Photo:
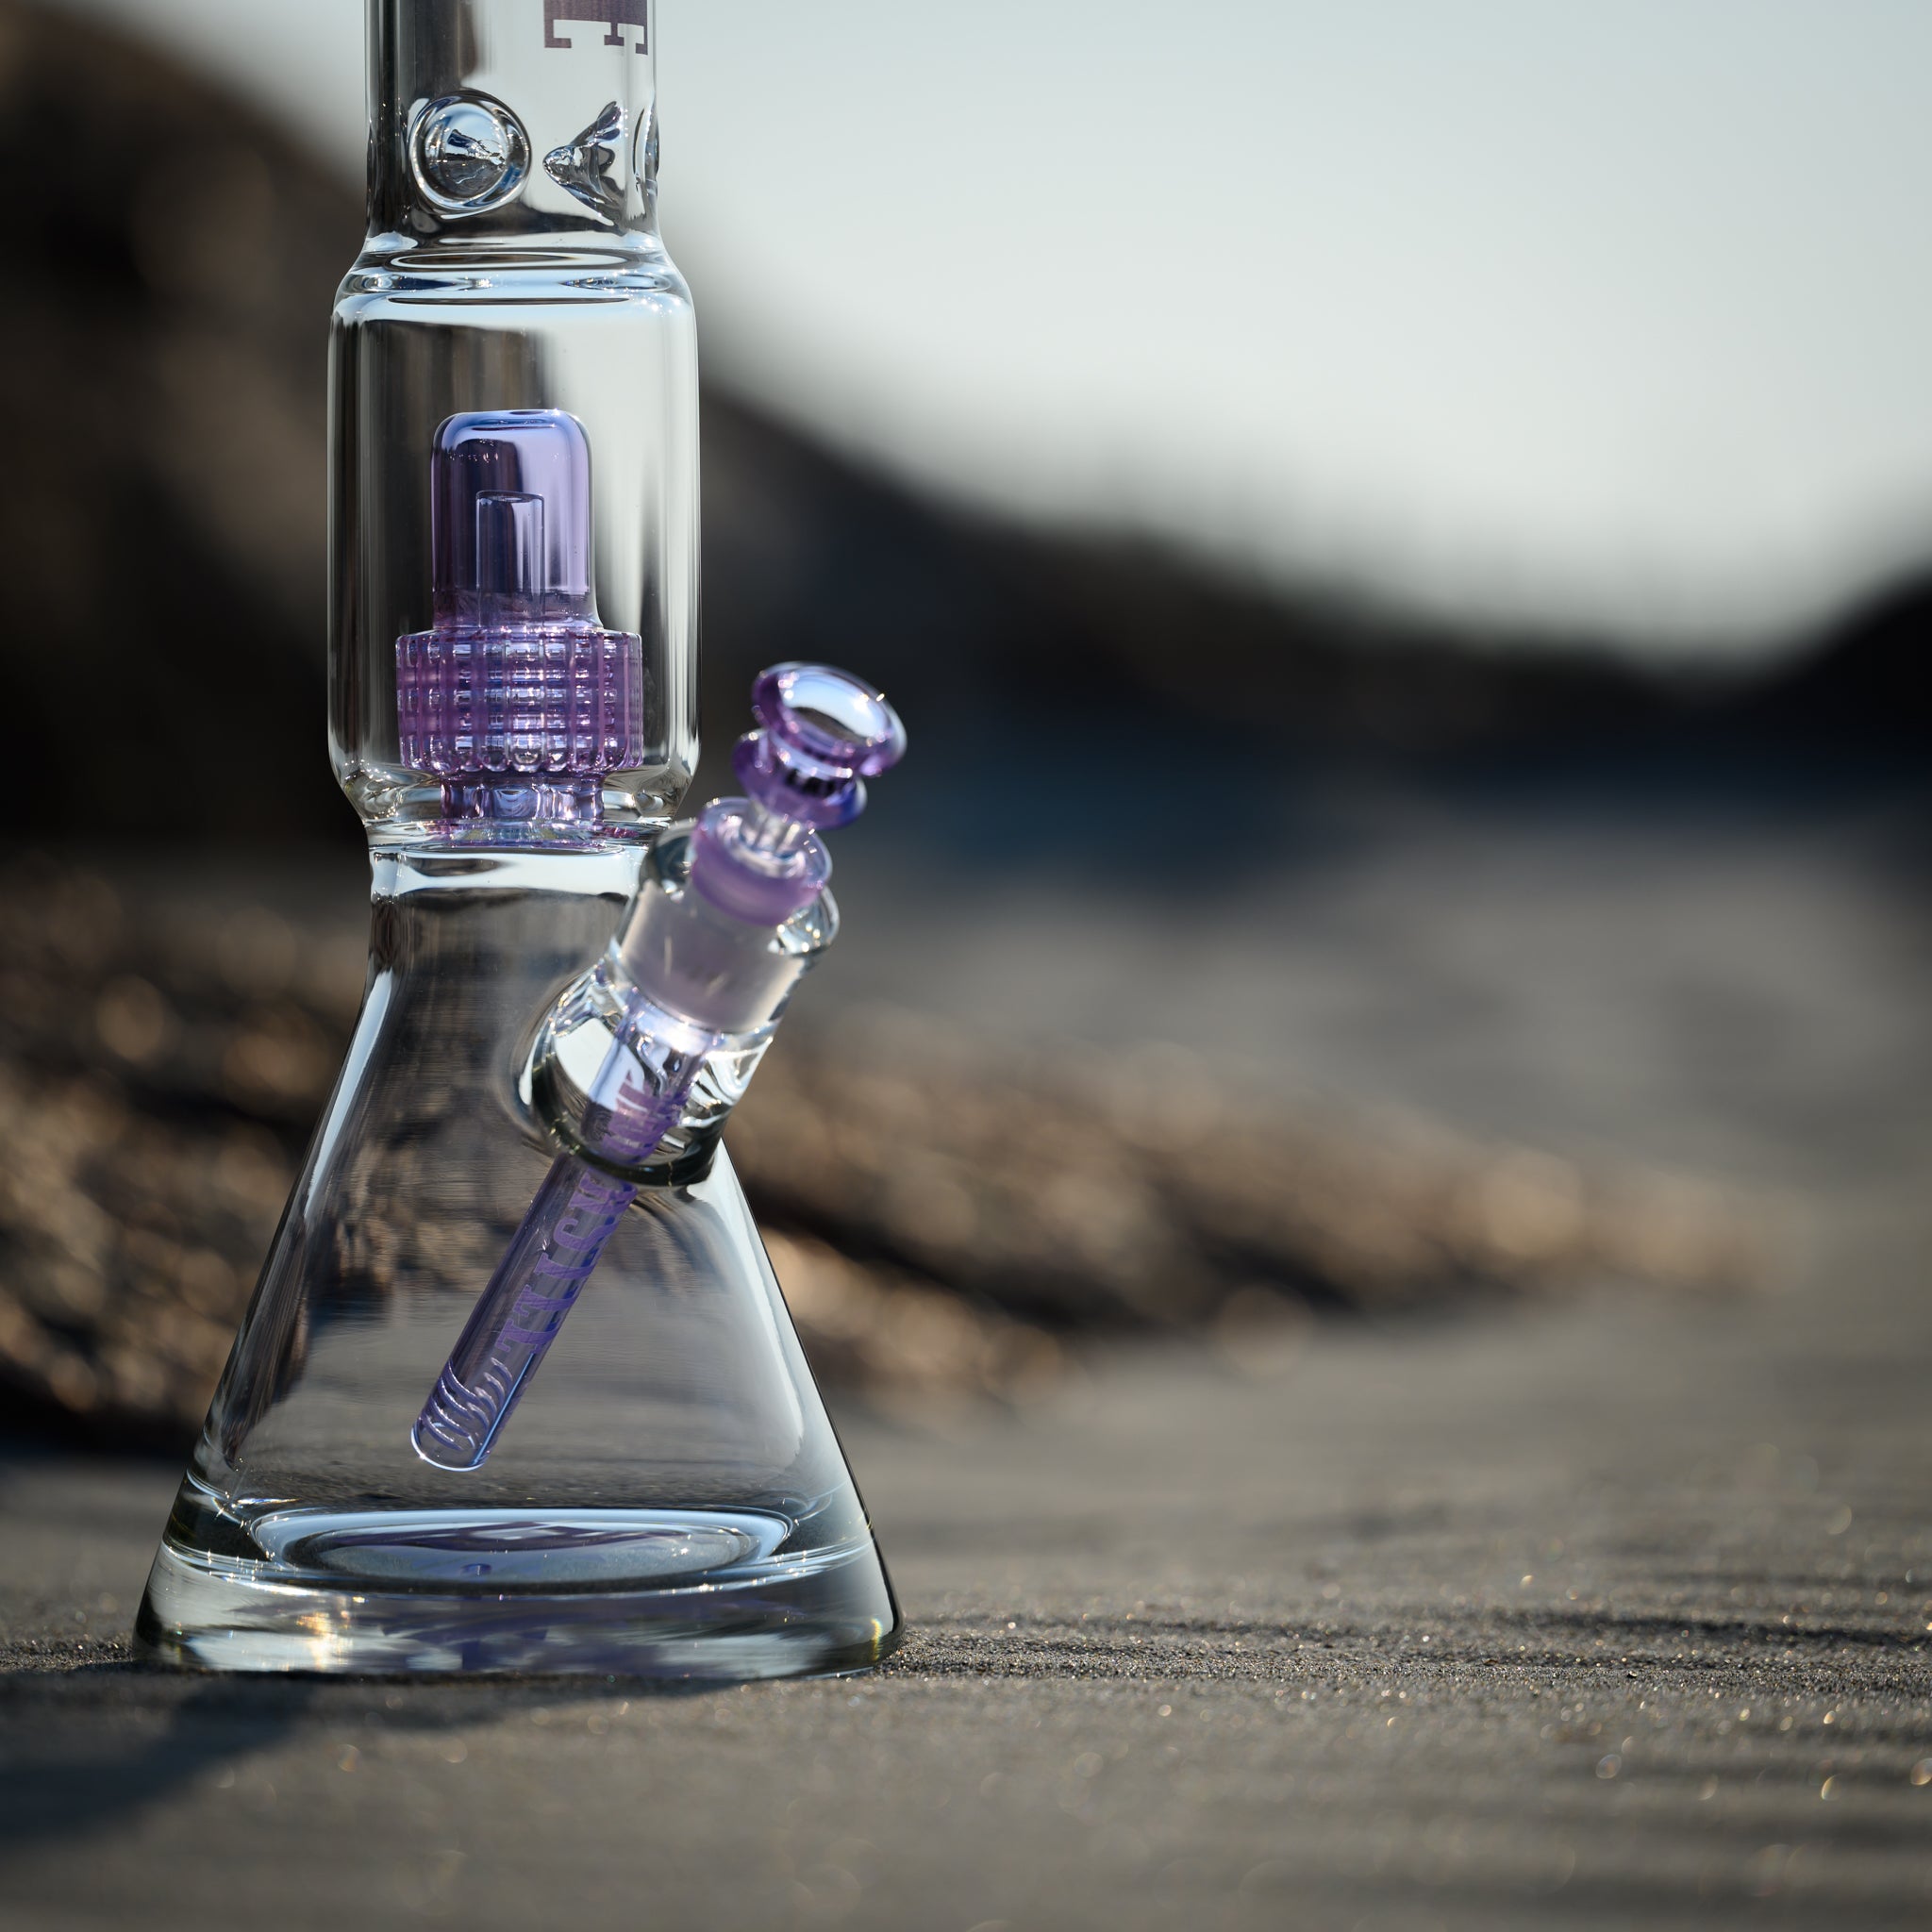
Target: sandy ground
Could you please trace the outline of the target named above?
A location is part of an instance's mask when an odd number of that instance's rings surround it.
[[[843,1428],[913,1626],[906,1651],[874,1677],[675,1695],[616,1686],[275,1684],[177,1676],[126,1665],[124,1640],[175,1471],[23,1455],[6,1465],[0,1505],[0,1901],[10,1925],[187,1925],[258,1911],[280,1923],[936,1927],[1915,1924],[1932,1920],[1932,1474],[1922,1396],[1932,1357],[1922,922],[1842,850],[1697,854],[1675,839],[1633,871],[1566,868],[1554,842],[1415,870],[1424,924],[1367,943],[1402,883],[1307,891],[1297,918],[1250,899],[1223,952],[1227,1024],[1248,1036],[1325,1009],[1314,1076],[1434,1106],[1460,1091],[1501,1131],[1567,1132],[1778,1187],[1784,1280],[1762,1301],[1695,1304],[1619,1294],[1379,1331],[1324,1324],[1232,1361],[1214,1351],[1113,1354],[1037,1410],[932,1431],[850,1414]],[[1482,989],[1458,1028],[1401,1050],[1375,1007],[1451,976]],[[1149,1030],[1144,989],[1102,982],[1123,1033]],[[989,997],[962,962],[954,1004]]]

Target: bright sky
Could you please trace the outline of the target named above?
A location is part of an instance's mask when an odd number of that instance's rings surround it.
[[[1024,516],[1141,527],[1267,574],[1370,584],[1424,607],[1603,624],[1666,648],[1740,642],[1766,625],[1799,623],[1932,550],[1932,8],[1920,0],[1623,0],[1597,8],[1517,0],[660,0],[664,233],[697,293],[708,371],[802,425],[923,483]],[[63,0],[71,8],[115,15],[266,92],[347,170],[361,166],[361,0]]]

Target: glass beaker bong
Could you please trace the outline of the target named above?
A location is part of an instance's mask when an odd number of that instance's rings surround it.
[[[864,781],[904,744],[888,707],[855,680],[800,666],[767,674],[737,764],[749,796],[669,827],[696,761],[697,455],[694,327],[689,293],[656,235],[654,26],[647,0],[370,0],[370,238],[341,290],[332,336],[331,754],[370,837],[374,880],[370,978],[351,1049],[279,1227],[162,1539],[136,1627],[143,1650],[192,1667],[363,1673],[533,1671],[740,1678],[858,1668],[879,1659],[900,1633],[891,1584],[720,1137],[795,981],[837,930],[818,833],[857,814]]]

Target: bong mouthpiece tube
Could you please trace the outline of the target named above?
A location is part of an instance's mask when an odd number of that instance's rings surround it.
[[[615,948],[625,985],[623,1012],[576,1132],[579,1149],[559,1154],[471,1316],[410,1434],[419,1456],[446,1470],[474,1470],[485,1460],[640,1188],[633,1174],[677,1124],[709,1055],[757,1044],[775,1026],[804,962],[775,942],[781,928],[824,894],[832,865],[819,833],[852,822],[866,806],[865,779],[895,764],[906,747],[905,728],[883,695],[848,674],[824,665],[783,664],[765,671],[754,685],[753,708],[760,726],[738,741],[733,764],[746,795],[714,800],[690,829],[690,871],[681,882],[648,876],[627,912]]]

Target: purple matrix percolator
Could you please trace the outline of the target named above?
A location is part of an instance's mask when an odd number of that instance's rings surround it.
[[[397,710],[401,761],[441,781],[445,821],[594,826],[601,816],[603,776],[645,762],[642,642],[638,635],[603,628],[590,586],[591,467],[589,441],[575,418],[558,409],[522,409],[458,414],[441,424],[431,452],[432,627],[397,640]]]

